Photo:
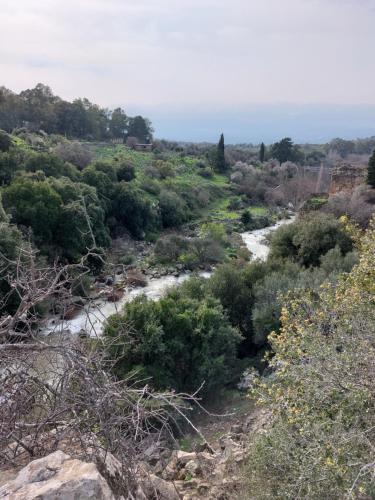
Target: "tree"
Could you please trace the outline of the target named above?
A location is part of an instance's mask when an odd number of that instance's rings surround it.
[[[259,155],[259,159],[261,163],[263,163],[265,159],[266,152],[266,148],[264,143],[262,141],[260,148]]]
[[[118,138],[125,139],[127,131],[128,123],[128,118],[124,110],[120,108],[116,108],[112,113],[109,123],[109,128],[112,138]]]
[[[127,133],[128,137],[136,137],[140,143],[150,143],[152,140],[152,134],[153,130],[150,121],[146,119],[141,116],[137,116],[129,119],[129,125]]]
[[[292,138],[287,137],[276,143],[272,145],[271,150],[271,156],[276,159],[281,163],[288,161],[301,161],[303,158],[303,154],[301,150],[297,146],[293,144]]]
[[[35,181],[25,178],[18,179],[3,191],[3,201],[5,210],[12,216],[12,221],[18,224],[31,228],[37,245],[47,245],[52,243],[57,229],[57,224],[61,210],[62,204],[62,199],[51,186],[47,181]]]
[[[253,220],[253,218],[251,213],[249,210],[245,210],[241,215],[241,222],[246,226],[250,224]]]
[[[369,160],[368,167],[368,172],[367,181],[369,185],[373,188],[375,188],[375,149],[372,155]]]
[[[19,170],[20,170],[23,158],[23,155],[13,148],[8,152],[0,153],[0,184],[4,185],[5,184],[9,184],[17,172]]]
[[[64,161],[57,156],[47,153],[32,153],[26,160],[24,167],[27,172],[34,172],[42,171],[46,177],[60,177],[62,176],[71,178],[73,180],[78,180],[79,174],[77,168],[73,165]]]
[[[109,246],[110,242],[109,232],[105,224],[105,213],[100,202],[95,188],[83,183],[73,182],[69,179],[65,178],[59,179],[51,179],[51,183],[54,189],[61,197],[63,201],[63,205],[59,217],[58,224],[59,230],[55,236],[54,241],[61,249],[61,254],[70,262],[75,262],[87,253],[88,249],[95,248],[96,252]]]
[[[1,130],[0,131],[0,152],[6,152],[10,149],[12,142],[12,141],[10,137],[7,133]]]
[[[223,132],[220,137],[219,142],[217,146],[215,161],[215,169],[220,173],[225,173],[227,169],[227,164],[225,156],[225,148],[224,137]]]

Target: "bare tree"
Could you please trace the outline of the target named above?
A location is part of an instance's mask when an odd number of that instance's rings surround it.
[[[44,456],[58,449],[66,451],[73,456],[96,462],[102,468],[109,451],[118,460],[121,470],[116,487],[122,494],[132,492],[136,486],[135,471],[146,445],[150,446],[150,437],[156,443],[164,436],[173,437],[173,430],[184,420],[195,428],[187,416],[193,405],[199,404],[198,395],[177,394],[172,391],[157,392],[152,389],[150,381],[137,379],[136,375],[123,380],[116,379],[110,370],[115,361],[109,358],[110,347],[105,339],[98,337],[81,339],[57,330],[54,335],[42,336],[38,331],[39,318],[35,310],[40,303],[53,300],[64,304],[71,294],[72,272],[85,274],[88,270],[84,260],[75,266],[41,265],[38,261],[35,252],[29,247],[22,250],[15,262],[2,258],[12,293],[17,293],[19,304],[13,314],[5,314],[0,317],[0,468],[18,467],[37,457]]]

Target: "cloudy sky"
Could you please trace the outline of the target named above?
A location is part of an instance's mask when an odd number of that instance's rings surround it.
[[[40,82],[50,85],[57,94],[68,99],[84,96],[104,106],[122,106],[131,113],[141,112],[147,114],[155,124],[157,135],[182,139],[206,140],[215,137],[223,129],[232,141],[257,141],[264,137],[269,140],[292,132],[298,140],[323,140],[336,135],[375,135],[375,0],[16,0],[0,0],[0,83],[16,91],[31,87]]]

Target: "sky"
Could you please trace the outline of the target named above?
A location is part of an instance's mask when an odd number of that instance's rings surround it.
[[[214,140],[222,130],[230,142],[269,142],[290,134],[299,142],[312,141],[321,142],[337,136],[350,137],[375,135],[375,0],[16,0],[0,0],[0,84],[17,92],[41,82],[51,86],[54,92],[67,100],[84,96],[103,106],[113,107],[122,106],[130,114],[143,113],[151,119],[158,137],[201,141]]]

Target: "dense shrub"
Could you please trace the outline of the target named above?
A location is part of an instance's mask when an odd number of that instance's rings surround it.
[[[15,267],[12,262],[18,258],[24,243],[20,232],[16,227],[9,224],[8,223],[5,218],[0,218],[0,266],[1,270],[0,277],[0,317],[5,313],[13,313],[19,303],[19,298],[17,293],[11,286],[9,278],[15,271]],[[0,199],[0,210],[2,210],[1,201]]]
[[[5,185],[9,184],[15,176],[17,172],[21,169],[21,165],[23,160],[20,154],[14,150],[10,150],[9,152],[0,153],[0,184]]]
[[[177,227],[187,221],[189,217],[189,212],[187,207],[185,203],[176,193],[172,191],[167,191],[165,190],[160,193],[159,205],[162,223],[165,228],[172,227]]]
[[[375,437],[374,433],[375,415],[373,384],[375,313],[375,228],[374,224],[360,242],[360,261],[348,275],[343,275],[333,287],[328,285],[310,294],[306,290],[294,292],[283,304],[281,332],[270,337],[275,355],[271,363],[274,371],[272,375],[259,381],[254,392],[258,400],[273,417],[269,427],[264,434],[254,434],[248,458],[249,493],[256,498],[333,498],[372,498],[374,494],[373,471]]]
[[[35,182],[29,179],[23,178],[18,179],[5,189],[3,193],[3,202],[5,210],[10,214],[14,223],[31,228],[35,239],[35,243],[40,246],[52,243],[56,232],[62,203],[62,199],[51,186],[47,181]]]
[[[118,165],[117,170],[117,177],[118,181],[130,182],[131,181],[136,177],[135,169],[133,165],[131,163],[123,161]]]
[[[319,214],[311,214],[298,220],[291,224],[283,226],[273,233],[271,240],[271,249],[270,258],[286,258],[291,259],[305,266],[318,266],[320,262],[320,258],[331,249],[338,246],[343,254],[346,253],[352,249],[352,242],[349,235],[345,231],[343,226],[338,220],[331,216],[318,213]]]
[[[47,153],[31,153],[25,163],[24,167],[27,172],[35,172],[42,171],[46,177],[61,177],[63,176],[71,178],[73,180],[79,180],[79,172],[75,166],[62,160],[58,157]]]
[[[111,354],[117,361],[114,369],[117,376],[124,377],[138,369],[138,377],[147,376],[152,378],[150,382],[157,388],[172,388],[178,391],[194,391],[204,383],[203,392],[207,394],[214,389],[231,381],[231,375],[235,365],[236,347],[240,339],[239,333],[229,324],[218,301],[209,296],[198,295],[200,286],[192,288],[191,283],[189,286],[173,289],[163,298],[156,302],[142,296],[125,305],[124,313],[110,317],[106,329],[106,335],[111,338],[116,337],[116,347],[111,347]],[[123,328],[124,323],[130,328],[130,334],[127,328]]]
[[[156,231],[160,226],[160,217],[155,206],[152,205],[145,197],[143,192],[130,184],[125,182],[115,185],[111,214],[117,220],[119,224],[128,229],[132,235],[138,238],[144,238],[147,231]]]
[[[154,249],[154,253],[156,260],[162,263],[175,262],[179,260],[180,256],[187,252],[190,246],[190,241],[186,238],[177,234],[171,234],[158,239]]]
[[[54,149],[54,154],[64,161],[70,163],[74,165],[81,170],[91,163],[92,159],[92,156],[89,150],[83,146],[78,142],[67,142],[58,144]]]

